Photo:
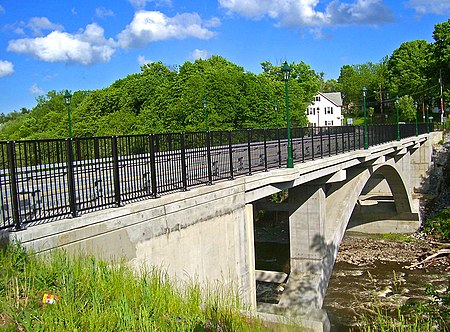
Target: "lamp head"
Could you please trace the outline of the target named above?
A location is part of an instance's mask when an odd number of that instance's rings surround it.
[[[283,74],[283,79],[286,81],[288,81],[290,77],[291,69],[291,68],[288,64],[286,60],[283,64],[283,67],[282,65],[281,70]]]
[[[72,96],[68,90],[66,90],[64,95],[65,101],[67,105],[70,105]]]

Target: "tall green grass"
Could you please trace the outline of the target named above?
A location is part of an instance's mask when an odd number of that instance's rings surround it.
[[[259,320],[241,316],[242,307],[235,292],[222,287],[211,291],[206,291],[194,282],[176,286],[165,272],[157,269],[134,271],[123,261],[114,263],[103,261],[88,255],[71,257],[63,251],[55,251],[45,257],[29,254],[19,245],[8,245],[0,251],[0,287],[1,305],[0,330],[7,331],[190,331],[264,331],[268,328]],[[56,304],[42,304],[43,293],[49,293],[58,297]]]

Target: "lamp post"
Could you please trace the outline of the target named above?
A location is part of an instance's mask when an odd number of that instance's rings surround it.
[[[208,113],[207,106],[208,102],[205,98],[203,101],[204,114],[205,118],[205,131],[209,131],[208,120]]]
[[[287,166],[287,168],[292,168],[294,167],[293,162],[293,155],[291,139],[291,135],[289,105],[289,96],[288,83],[290,76],[291,69],[286,60],[281,68],[281,69],[285,83],[286,106],[287,128],[288,151]]]
[[[68,114],[68,126],[69,138],[72,138],[72,133],[71,116],[70,105],[72,96],[68,90],[66,90],[64,95],[66,106],[67,104]]]
[[[365,87],[364,86],[362,90],[363,92],[363,105],[364,123],[364,149],[368,149],[368,137],[367,125],[367,121],[366,102],[366,98],[367,88]]]
[[[400,141],[401,137],[400,136],[400,132],[399,115],[399,98],[397,95],[395,103],[396,114],[397,124],[397,141]]]
[[[429,127],[429,123],[428,108],[428,104],[426,107],[426,126],[427,134],[430,132]]]

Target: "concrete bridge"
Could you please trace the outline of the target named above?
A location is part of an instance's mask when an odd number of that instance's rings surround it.
[[[17,232],[7,233],[10,239],[15,238],[39,253],[62,247],[70,252],[88,251],[109,259],[124,257],[134,266],[158,266],[168,271],[169,275],[182,279],[192,279],[204,284],[220,281],[238,290],[242,299],[253,310],[270,316],[274,314],[291,315],[302,315],[304,325],[317,330],[327,330],[327,317],[321,309],[339,246],[346,230],[350,227],[361,231],[384,232],[414,232],[420,225],[419,207],[416,193],[427,186],[427,174],[432,162],[432,142],[440,139],[439,132],[412,137],[338,155],[313,160],[297,165],[292,169],[277,169],[168,195],[156,199],[137,202],[125,206],[99,211],[76,218],[36,226]],[[255,271],[254,210],[286,210],[289,216],[290,270],[286,280],[286,287],[278,304],[256,304],[256,278],[271,278],[278,275],[272,271]],[[284,190],[288,191],[287,203],[270,203],[267,197]]]

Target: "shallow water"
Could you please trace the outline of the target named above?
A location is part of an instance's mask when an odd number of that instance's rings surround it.
[[[327,311],[333,332],[358,331],[358,327],[361,322],[361,315],[367,315],[374,306],[392,310],[395,314],[397,308],[408,301],[412,301],[424,298],[424,291],[427,284],[432,284],[439,289],[444,289],[448,282],[449,274],[433,269],[421,269],[409,270],[404,268],[407,263],[376,261],[366,266],[358,266],[339,261],[335,264],[324,302],[323,308]],[[257,242],[255,246],[256,258],[256,269],[289,272],[289,243]],[[278,303],[285,284],[257,282],[257,300],[266,303]]]
[[[397,308],[408,301],[412,301],[424,298],[424,291],[427,284],[434,284],[438,289],[446,287],[448,274],[435,270],[408,270],[402,267],[405,265],[394,262],[376,262],[373,266],[360,267],[341,262],[335,265],[324,302],[323,308],[327,311],[332,327],[332,331],[358,331],[358,326],[361,322],[361,315],[369,313],[371,307],[381,307],[392,310],[395,314]]]

